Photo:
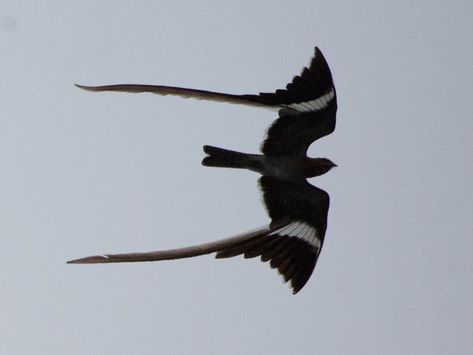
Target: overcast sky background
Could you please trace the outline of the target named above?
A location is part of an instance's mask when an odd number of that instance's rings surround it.
[[[472,1],[367,1],[363,2],[339,1],[149,1],[16,1],[0,4],[0,354],[467,354],[473,347],[473,203],[473,21]],[[336,132],[310,146],[310,156],[331,158],[339,167],[311,182],[331,193],[331,206],[325,246],[313,277],[299,294],[294,297],[276,272],[258,260],[231,259],[217,260],[210,256],[171,262],[111,265],[66,265],[66,260],[98,253],[165,249],[221,239],[268,223],[253,172],[200,167],[203,143],[255,153],[275,113],[259,109],[144,94],[82,92],[72,84],[156,83],[236,93],[255,93],[284,87],[310,60],[316,45],[321,48],[332,70],[338,93],[339,109]]]

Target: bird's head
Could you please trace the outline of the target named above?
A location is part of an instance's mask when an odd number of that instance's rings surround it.
[[[305,174],[307,178],[318,176],[322,175],[326,173],[334,167],[338,166],[330,160],[326,158],[310,158],[307,163],[305,171]]]

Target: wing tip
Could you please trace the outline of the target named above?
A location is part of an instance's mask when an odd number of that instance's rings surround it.
[[[99,91],[101,91],[100,88],[101,87],[91,86],[82,85],[74,83],[74,86],[82,90],[94,92]]]
[[[318,46],[315,46],[314,51],[314,55],[315,57],[322,56],[323,58],[323,54],[321,50]]]
[[[82,258],[70,260],[65,263],[69,264],[86,264],[105,263],[110,262],[108,256],[106,255],[93,255],[95,256],[90,256]]]
[[[291,286],[292,291],[292,295],[295,295],[299,293],[303,287],[304,286],[298,287],[296,287],[291,285],[290,288]]]

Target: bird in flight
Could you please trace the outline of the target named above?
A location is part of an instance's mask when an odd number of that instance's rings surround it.
[[[312,275],[323,245],[326,230],[329,205],[329,193],[310,184],[306,179],[324,174],[336,165],[327,158],[307,158],[307,150],[312,142],[333,132],[335,128],[337,106],[336,93],[330,69],[321,51],[316,47],[311,63],[283,89],[277,90],[273,93],[261,93],[257,95],[238,95],[185,88],[156,85],[124,84],[101,86],[77,86],[82,89],[95,92],[112,91],[137,93],[146,92],[162,95],[176,95],[182,97],[255,106],[278,110],[278,117],[268,129],[266,138],[261,146],[261,154],[248,154],[206,145],[203,149],[206,154],[202,162],[203,166],[248,169],[263,175],[259,180],[264,203],[271,220],[269,225],[226,239],[199,245],[169,250],[138,253],[96,255],[69,261],[72,264],[82,264],[153,261],[178,259],[216,253],[216,258],[225,258],[244,254],[245,258],[261,257],[262,261],[267,262],[281,274],[285,282],[289,282],[294,295],[300,291]]]

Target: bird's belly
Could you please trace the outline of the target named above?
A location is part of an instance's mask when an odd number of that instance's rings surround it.
[[[282,180],[290,181],[299,180],[304,178],[303,167],[304,167],[303,162],[296,158],[286,157],[267,157],[266,155],[265,159],[263,175],[275,178]]]

